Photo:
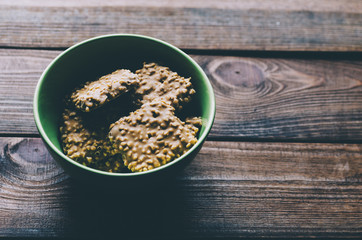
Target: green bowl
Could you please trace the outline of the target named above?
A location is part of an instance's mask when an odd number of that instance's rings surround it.
[[[69,175],[79,180],[106,185],[116,185],[130,186],[151,183],[155,180],[162,180],[173,175],[188,164],[195,156],[204,142],[212,126],[215,115],[215,99],[212,87],[206,75],[194,60],[182,51],[168,43],[151,37],[131,34],[115,34],[96,37],[79,43],[66,50],[53,60],[43,73],[36,87],[34,99],[34,116],[37,128],[46,146],[53,157]],[[192,116],[201,116],[203,124],[199,134],[198,141],[186,154],[165,165],[149,171],[137,173],[110,173],[87,167],[72,160],[63,153],[60,139],[59,126],[62,112],[64,108],[63,101],[66,94],[80,84],[90,80],[95,80],[101,76],[110,73],[119,68],[125,68],[134,71],[142,67],[144,62],[155,62],[161,65],[168,66],[172,70],[185,77],[190,77],[196,92],[191,104],[186,111]]]

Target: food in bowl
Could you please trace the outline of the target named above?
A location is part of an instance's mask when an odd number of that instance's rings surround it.
[[[139,83],[137,75],[128,70],[120,69],[110,74],[103,76],[99,80],[91,82],[87,82],[84,87],[79,89],[72,93],[71,97],[70,97],[76,108],[85,112],[88,112],[116,98],[120,95],[131,90],[136,87]]]
[[[186,153],[197,141],[197,134],[202,124],[200,117],[189,116],[183,120],[177,116],[185,104],[189,103],[195,91],[192,87],[191,79],[182,77],[168,68],[154,63],[148,63],[134,73],[129,70],[121,69],[102,77],[95,81],[86,83],[80,88],[76,89],[65,99],[66,106],[62,116],[62,122],[60,130],[64,153],[72,159],[86,166],[108,172],[141,172],[156,168],[166,164]]]

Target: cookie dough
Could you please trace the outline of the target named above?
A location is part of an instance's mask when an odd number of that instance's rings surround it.
[[[83,87],[75,91],[70,97],[76,108],[82,111],[87,112],[91,111],[96,108],[118,97],[122,94],[131,90],[138,86],[139,84],[138,76],[130,71],[128,70],[123,69],[112,72],[114,73],[103,76],[96,81],[91,82],[87,82]]]
[[[111,172],[124,172],[125,170],[121,155],[112,147],[107,135],[102,134],[102,129],[91,130],[85,127],[84,121],[81,115],[76,111],[66,108],[62,116],[63,123],[61,127],[60,126],[61,139],[63,143],[63,150],[66,155],[75,161],[87,166],[104,171]]]
[[[145,104],[139,109],[133,112],[128,116],[122,118],[118,121],[111,125],[111,129],[109,135],[109,139],[116,144],[116,148],[123,157],[124,165],[128,167],[132,172],[146,171],[163,165],[179,157],[186,152],[197,142],[196,135],[199,129],[192,124],[186,124],[174,115],[175,109],[162,99],[158,99]]]
[[[192,87],[191,79],[182,77],[168,68],[154,63],[147,63],[134,74],[128,70],[122,69],[102,77],[96,81],[87,83],[81,88],[74,91],[66,101],[66,106],[63,114],[60,130],[64,153],[74,160],[86,166],[109,172],[137,172],[146,171],[164,165],[186,153],[197,141],[197,134],[202,124],[200,117],[189,117],[183,121],[176,115],[190,100],[195,91]]]
[[[175,108],[179,110],[183,107],[184,104],[191,101],[191,96],[196,92],[193,88],[191,83],[190,78],[185,78],[180,76],[175,72],[171,71],[168,67],[160,66],[155,63],[147,63],[149,64],[144,64],[143,68],[136,71],[136,74],[138,74],[140,81],[139,87],[137,88],[135,92],[141,100],[140,100],[142,104],[153,101],[156,99],[161,99],[166,102],[167,102]]]

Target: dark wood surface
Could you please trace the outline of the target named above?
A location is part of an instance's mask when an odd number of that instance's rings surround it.
[[[96,4],[91,0],[82,0],[75,4],[66,4],[62,0],[54,3],[47,3],[43,0],[27,1],[22,0],[17,2],[5,0],[0,9],[0,31],[3,35],[0,39],[0,46],[35,47],[65,47],[87,38],[103,34],[123,32],[145,34],[163,39],[182,48],[201,49],[263,50],[352,51],[362,51],[361,35],[362,29],[362,4],[360,0],[338,1],[331,1],[323,0],[316,4],[311,1],[293,1],[286,3],[280,0],[273,0],[266,3],[260,0],[252,2],[230,0],[224,1],[194,1],[188,0],[181,3],[173,3],[169,1],[142,0],[132,1],[112,1]]]
[[[3,137],[0,141],[2,174],[0,178],[2,183],[0,191],[2,201],[0,218],[2,234],[10,236],[65,236],[90,237],[115,236],[119,233],[136,237],[154,237],[219,237],[272,236],[356,236],[360,231],[361,200],[360,171],[362,163],[362,146],[358,144],[266,143],[207,141],[191,165],[173,181],[152,194],[105,193],[98,197],[74,184],[53,161],[40,139]],[[139,231],[137,227],[142,227],[145,231]]]
[[[102,2],[90,0],[66,1],[22,0],[18,1],[2,0],[0,4],[0,238],[97,238],[173,239],[218,238],[360,238],[362,232],[362,1],[308,1],[257,0],[253,1],[200,1],[110,0]],[[144,34],[165,40],[183,49],[197,61],[207,74],[214,88],[217,112],[215,122],[207,141],[193,162],[181,173],[157,191],[145,194],[127,194],[118,191],[95,196],[92,191],[76,183],[55,163],[40,139],[33,120],[32,101],[35,86],[43,70],[62,50],[77,42],[94,36],[121,32]]]

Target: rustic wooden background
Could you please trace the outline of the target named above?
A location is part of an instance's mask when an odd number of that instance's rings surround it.
[[[181,239],[192,238],[322,237],[341,238],[360,238],[362,231],[362,1],[312,0],[278,1],[211,0],[207,1],[108,0],[103,2],[92,0],[67,1],[23,0],[1,0],[0,5],[0,237],[43,237],[105,238],[116,237]],[[33,120],[32,101],[35,86],[43,70],[60,52],[75,43],[93,36],[111,33],[138,33],[160,38],[181,48],[191,55],[206,72],[214,88],[217,106],[216,119],[208,140],[191,165],[171,182],[152,194],[105,193],[100,197],[71,180],[49,155],[40,139]]]

